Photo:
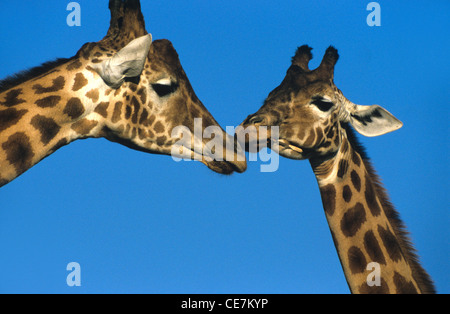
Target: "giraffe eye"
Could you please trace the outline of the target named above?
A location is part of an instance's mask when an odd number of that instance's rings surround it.
[[[171,79],[162,79],[151,85],[153,89],[157,94],[160,97],[164,97],[172,93],[177,89],[178,85],[170,80]]]
[[[324,112],[329,111],[334,105],[334,103],[324,98],[318,97],[316,99],[315,97],[311,103],[312,104],[313,104],[320,110]]]

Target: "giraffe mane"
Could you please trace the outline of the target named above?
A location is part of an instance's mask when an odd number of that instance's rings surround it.
[[[18,72],[18,73],[8,76],[2,80],[0,80],[0,93],[1,93],[12,88],[46,73],[59,66],[71,60],[73,58],[58,58],[58,59],[51,61],[46,62],[38,66]]]
[[[414,248],[410,239],[410,235],[401,219],[399,214],[390,200],[387,192],[384,187],[380,178],[372,165],[364,147],[359,140],[355,132],[349,123],[341,122],[341,125],[347,133],[347,137],[351,146],[362,158],[367,171],[373,183],[383,209],[394,230],[394,232],[398,239],[400,247],[404,257],[411,266],[414,278],[416,279],[423,293],[436,293],[433,281],[420,264],[416,249]]]

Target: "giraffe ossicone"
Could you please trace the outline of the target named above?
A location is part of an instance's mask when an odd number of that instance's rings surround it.
[[[78,139],[102,137],[134,149],[150,153],[171,155],[173,146],[181,138],[172,136],[172,129],[181,125],[189,129],[194,137],[194,119],[202,119],[203,127],[216,126],[224,139],[228,136],[197,97],[181,65],[177,51],[168,40],[153,40],[146,30],[139,0],[110,0],[111,22],[106,36],[101,41],[83,44],[75,56],[48,63],[0,81],[0,188],[58,149]],[[201,156],[196,158],[213,171],[223,174],[246,171],[246,161],[239,158],[240,148],[237,143],[231,147],[223,144],[222,151],[229,157],[218,160]],[[198,141],[203,148],[209,142],[205,139],[191,138],[191,142]],[[191,150],[185,157],[194,158],[198,152]]]
[[[334,46],[328,48],[318,68],[310,71],[309,62],[312,58],[311,48],[305,45],[298,48],[284,79],[279,86],[270,93],[259,110],[245,119],[241,125],[238,136],[243,147],[249,151],[253,139],[262,137],[260,129],[275,126],[279,128],[278,139],[273,141],[267,133],[267,141],[258,141],[259,148],[267,145],[284,157],[301,160],[308,158],[318,182],[325,214],[347,282],[352,293],[434,293],[435,289],[432,280],[422,267],[408,237],[403,224],[391,203],[362,146],[358,141],[353,129],[365,136],[377,136],[399,129],[403,124],[385,109],[378,105],[366,106],[357,105],[348,100],[334,84],[334,68],[339,56]],[[375,285],[368,279],[369,273],[367,269],[369,265],[379,265],[379,280]]]

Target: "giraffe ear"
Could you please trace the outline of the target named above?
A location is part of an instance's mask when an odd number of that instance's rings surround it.
[[[365,136],[373,137],[385,134],[396,130],[402,127],[403,123],[382,107],[377,105],[367,106],[356,105],[348,111],[350,111],[349,121],[356,131]]]
[[[140,75],[143,69],[150,47],[152,40],[151,34],[146,35],[135,39],[119,51],[112,57],[104,61],[95,67],[96,70],[107,85],[115,89],[119,88],[125,80],[125,78],[136,77]]]

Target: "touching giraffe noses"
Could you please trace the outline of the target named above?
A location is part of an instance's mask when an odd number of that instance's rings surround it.
[[[236,172],[242,173],[246,171],[247,167],[247,162],[246,160],[245,153],[240,144],[237,140],[236,136],[232,136],[228,134],[227,135],[227,141],[229,141],[229,143],[233,143],[232,150],[229,149],[231,145],[227,145],[227,148],[225,153],[226,155],[226,159],[233,167]],[[228,156],[232,156],[231,158]]]

